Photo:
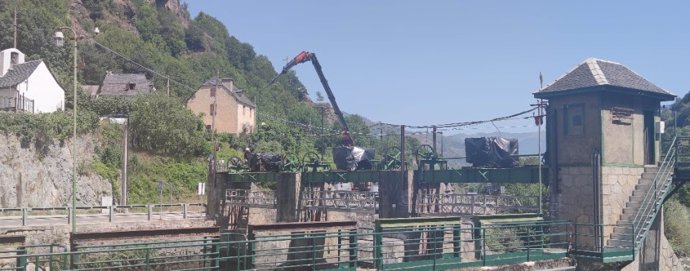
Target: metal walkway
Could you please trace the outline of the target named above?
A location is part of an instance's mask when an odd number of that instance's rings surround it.
[[[0,270],[106,270],[443,270],[470,267],[503,265],[531,261],[555,260],[567,257],[576,244],[572,243],[572,226],[569,222],[539,220],[514,223],[491,223],[491,218],[486,218],[480,228],[457,217],[436,217],[429,218],[387,219],[377,220],[375,230],[358,228],[354,221],[338,222],[291,223],[249,226],[249,231],[245,234],[227,232],[215,237],[139,243],[73,244],[71,248],[54,245],[42,245],[28,246],[17,244],[16,249],[0,250]]]

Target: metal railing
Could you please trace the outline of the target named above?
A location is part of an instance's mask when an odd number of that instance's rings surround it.
[[[32,113],[35,112],[34,104],[34,100],[24,97],[18,97],[20,98],[12,97],[0,97],[0,110],[5,111],[24,112],[28,112]]]
[[[202,203],[180,203],[176,204],[158,204],[138,205],[98,206],[76,207],[77,212],[77,216],[91,218],[87,220],[82,220],[78,223],[87,223],[91,222],[95,223],[108,222],[131,221],[134,216],[135,220],[174,219],[181,219],[205,217],[206,209],[206,204]],[[40,207],[30,208],[0,208],[0,221],[3,222],[1,227],[9,227],[39,225],[40,223],[59,224],[63,223],[70,224],[72,208],[68,207]]]
[[[572,245],[568,237],[572,235],[570,223],[559,221],[524,223],[499,224],[482,227],[475,227],[459,219],[455,222],[444,220],[409,224],[405,223],[373,230],[350,228],[338,228],[288,229],[286,233],[262,235],[231,233],[224,233],[216,237],[181,240],[95,245],[73,245],[72,251],[52,250],[24,247],[0,255],[0,262],[14,262],[1,270],[25,270],[29,267],[45,271],[47,266],[52,270],[314,270],[333,269],[356,270],[366,269],[387,270],[402,269],[435,270],[480,266],[490,266],[532,261],[558,259],[568,255],[568,248]]]
[[[622,240],[614,247],[607,246],[604,236],[609,232],[614,232],[616,228],[621,226],[621,224],[573,224],[573,234],[570,238],[572,245],[572,254],[578,257],[593,258],[603,262],[611,262],[629,260],[634,260],[635,244],[634,238],[635,232],[634,224],[625,224],[622,228],[626,231],[621,235],[631,237],[626,240]]]
[[[659,167],[658,171],[653,180],[652,184],[645,194],[640,207],[636,212],[631,224],[635,230],[634,234],[635,248],[638,249],[643,242],[647,232],[651,227],[662,204],[670,189],[672,182],[672,177],[675,167],[677,151],[677,145],[676,147],[677,138],[674,137],[666,154]]]
[[[536,213],[539,209],[538,205],[539,196],[523,196],[495,195],[464,193],[442,193],[440,194],[420,194],[417,198],[417,213],[421,215],[435,214],[438,215],[487,215],[498,214],[521,213]]]

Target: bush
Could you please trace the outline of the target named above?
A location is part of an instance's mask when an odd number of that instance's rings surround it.
[[[19,137],[22,148],[29,148],[31,143],[35,143],[35,147],[39,153],[39,158],[43,157],[54,140],[63,141],[73,136],[73,117],[72,112],[62,112],[35,114],[22,113],[0,112],[0,132],[7,134],[13,134]],[[90,111],[84,111],[78,113],[77,120],[77,130],[78,134],[84,134],[94,131],[98,124],[98,117]]]
[[[683,257],[690,256],[690,232],[686,228],[689,223],[690,225],[690,214],[688,211],[687,207],[682,204],[675,198],[668,201],[664,206],[664,210],[665,214],[664,219],[664,227],[665,233],[671,245],[678,256]]]
[[[130,116],[130,126],[132,145],[140,149],[154,153],[176,157],[197,157],[207,155],[210,151],[210,144],[205,139],[206,134],[203,123],[193,112],[183,106],[181,102],[174,98],[160,95],[148,95],[137,99],[133,104]]]

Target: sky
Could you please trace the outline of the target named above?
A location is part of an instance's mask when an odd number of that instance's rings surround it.
[[[281,1],[186,0],[192,18],[202,11],[222,21],[233,36],[252,45],[257,53],[269,58],[278,72],[289,59],[304,50],[315,52],[342,111],[361,115],[372,120],[395,124],[426,125],[490,119],[523,111],[536,101],[531,94],[540,88],[539,73],[543,74],[545,87],[590,57],[619,62],[666,90],[681,97],[690,90],[690,2],[684,1],[519,1],[399,1],[390,0],[368,1],[357,0],[343,1],[303,0]],[[293,68],[314,99],[317,91],[325,94],[312,65],[306,63]],[[515,132],[536,129],[529,119],[473,128],[480,132],[483,128]]]

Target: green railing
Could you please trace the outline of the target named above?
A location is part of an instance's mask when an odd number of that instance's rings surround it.
[[[664,157],[654,178],[650,188],[645,194],[640,207],[635,214],[632,221],[634,232],[635,249],[639,249],[643,242],[649,229],[650,229],[661,207],[663,202],[671,188],[672,181],[672,177],[677,159],[677,138],[674,137],[670,145],[671,146]]]
[[[616,229],[622,225],[618,224],[573,224],[573,234],[570,238],[572,245],[571,255],[580,258],[586,258],[595,259],[598,261],[606,263],[613,262],[634,260],[635,248],[634,236],[635,230],[633,224],[624,225],[625,235],[630,237],[627,241],[620,244],[616,247],[611,247],[606,245],[606,237]]]
[[[526,223],[496,224],[483,227],[474,227],[470,222],[461,222],[460,218],[421,218],[415,221],[393,224],[377,223],[377,229],[333,228],[285,229],[286,233],[270,231],[263,235],[224,233],[214,238],[153,242],[128,243],[97,245],[77,245],[66,251],[58,247],[23,247],[0,255],[0,262],[14,262],[13,266],[2,270],[45,270],[49,265],[51,270],[351,270],[364,269],[389,270],[440,270],[476,266],[489,266],[561,258],[567,256],[571,245],[572,227],[570,223],[561,221]]]

